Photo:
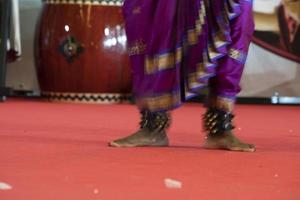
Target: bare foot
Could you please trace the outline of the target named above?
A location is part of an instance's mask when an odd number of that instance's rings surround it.
[[[245,143],[239,140],[235,135],[230,132],[219,135],[213,135],[215,136],[208,135],[204,144],[204,148],[211,149],[219,149],[233,151],[252,152],[254,152],[256,149],[254,145]]]
[[[167,136],[164,130],[158,131],[150,131],[149,129],[145,128],[144,128],[135,133],[124,138],[121,138],[111,142],[108,145],[112,147],[140,147],[151,146],[162,147],[167,146],[169,145],[169,141]]]

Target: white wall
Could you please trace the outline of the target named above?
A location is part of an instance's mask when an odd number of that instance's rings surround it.
[[[279,93],[280,96],[296,96],[300,97],[300,64],[279,56],[258,46],[254,44],[251,44],[249,53],[241,83],[242,89],[243,89],[239,96],[271,97],[275,93]]]

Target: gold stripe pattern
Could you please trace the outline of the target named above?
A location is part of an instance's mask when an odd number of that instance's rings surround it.
[[[175,106],[181,103],[181,99],[180,92],[176,92],[178,93],[169,93],[161,95],[158,95],[154,97],[144,97],[140,99],[137,99],[138,106],[143,109],[144,108],[146,108],[150,110],[151,111],[156,110],[154,111],[161,110],[165,110]]]
[[[198,43],[198,35],[196,31],[196,29],[192,29],[188,30],[187,38],[189,46],[190,45],[194,45]]]
[[[176,64],[180,63],[182,61],[183,55],[183,47],[178,47],[180,48],[177,48],[175,53],[168,53],[160,55],[158,55],[152,58],[150,57],[146,58],[145,63],[145,73],[148,74],[153,74],[160,71],[167,69],[176,67]],[[205,12],[206,14],[204,2],[201,3],[201,8],[199,11],[199,18],[195,23],[195,29],[192,29],[188,30],[187,35],[187,41],[188,45],[192,45],[197,44],[199,40],[199,36],[202,32],[202,26],[205,22]]]
[[[227,44],[226,40],[225,40],[223,35],[221,31],[218,31],[214,37],[214,45],[217,49],[218,48],[226,44]]]
[[[229,50],[228,56],[229,54],[229,58],[230,57],[242,63],[245,63],[246,59],[246,54],[236,49],[232,48]]]
[[[213,47],[211,46],[209,46],[208,49],[209,58],[212,60],[217,58],[218,57],[222,55],[223,54],[218,53],[217,51],[213,50]]]
[[[175,53],[168,53],[157,56],[153,58],[147,57],[145,60],[145,73],[148,74],[152,74],[166,69],[175,67],[176,65],[182,61],[183,52],[182,47],[178,47],[180,48],[177,48]]]
[[[199,63],[197,66],[197,71],[193,73],[190,73],[188,76],[189,89],[190,88],[194,88],[199,87],[204,85],[198,81],[199,79],[200,78],[206,75],[207,73],[205,72],[205,68],[203,63]]]
[[[145,73],[148,74],[153,74],[160,71],[171,68],[175,68],[177,64],[181,62],[182,60],[183,52],[182,48],[178,48],[175,53],[168,53],[152,57],[147,57],[145,60]],[[196,20],[195,25],[195,29],[192,29],[188,30],[187,35],[187,42],[189,46],[194,45],[198,43],[199,41],[199,35],[201,35],[202,31],[202,26],[205,22],[206,13],[206,9],[204,3],[204,1],[201,2],[201,7],[199,11],[199,18]],[[204,54],[203,56],[203,60],[207,60],[203,63],[208,63],[208,58],[212,60],[222,55],[222,54],[217,52],[215,49],[224,45],[227,43],[225,40],[223,35],[221,31],[218,31],[214,37],[214,47],[210,46],[208,49],[208,54]],[[140,53],[139,48],[136,48],[138,53]]]
[[[196,20],[195,25],[195,29],[192,29],[188,30],[187,35],[188,46],[189,45],[194,45],[198,43],[199,42],[199,38],[197,38],[201,35],[202,31],[202,26],[205,22],[206,13],[206,9],[204,3],[204,1],[201,2],[201,7],[199,11],[199,18]]]

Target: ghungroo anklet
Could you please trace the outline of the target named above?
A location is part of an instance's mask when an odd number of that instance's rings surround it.
[[[157,130],[155,129],[162,130],[167,128],[170,126],[171,120],[170,114],[165,112],[157,112],[153,113],[148,111],[141,111],[142,119],[141,117],[140,127],[141,129],[146,128],[150,129],[151,130]]]
[[[230,131],[235,128],[234,127],[232,124],[232,120],[234,117],[234,115],[232,114],[219,109],[214,108],[210,108],[203,116],[204,126],[205,131],[209,134],[216,135],[224,134],[226,132]]]

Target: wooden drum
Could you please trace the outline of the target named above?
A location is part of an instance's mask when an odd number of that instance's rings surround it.
[[[65,101],[76,101],[108,103],[120,102],[128,97],[131,91],[131,81],[129,64],[126,52],[126,38],[121,8],[122,0],[44,0],[42,11],[39,21],[37,25],[35,47],[35,57],[39,83],[42,95],[54,100]]]

